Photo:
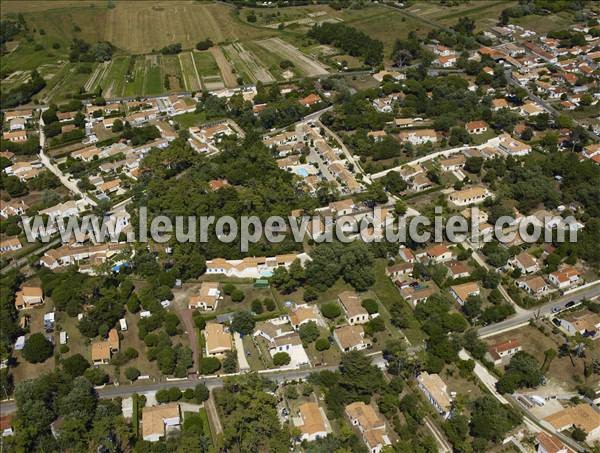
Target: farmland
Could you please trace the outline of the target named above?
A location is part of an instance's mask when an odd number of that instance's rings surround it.
[[[221,72],[213,54],[209,51],[194,51],[192,55],[197,73],[200,75],[202,82],[204,88],[210,90],[222,89],[225,86],[221,77]]]
[[[229,60],[231,61],[236,69],[237,73],[241,75],[245,81],[252,83],[257,81],[266,82],[273,82],[275,79],[254,54],[246,49],[241,43],[235,43],[224,47],[224,51]]]
[[[233,87],[237,86],[236,76],[233,72],[233,69],[230,63],[225,57],[220,47],[212,47],[210,51],[218,66],[224,83],[226,87]]]
[[[202,87],[200,78],[195,64],[194,57],[192,52],[186,52],[178,55],[178,58],[180,65],[184,83],[183,86],[186,90],[191,91],[199,91]]]
[[[317,61],[309,58],[295,47],[279,38],[270,38],[256,42],[261,46],[267,50],[273,52],[283,59],[291,61],[295,64],[296,67],[303,75],[312,76],[328,73],[327,68]]]

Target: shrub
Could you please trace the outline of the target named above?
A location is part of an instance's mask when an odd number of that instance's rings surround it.
[[[231,295],[236,289],[235,285],[231,284],[232,283],[228,283],[223,286],[223,290],[224,294],[229,295]]]
[[[141,373],[140,372],[137,368],[133,367],[128,367],[125,371],[125,376],[128,380],[133,381],[134,381],[139,377]]]
[[[255,314],[259,314],[263,313],[263,307],[262,302],[258,299],[256,299],[252,301],[251,305],[251,309]]]
[[[203,357],[200,362],[200,374],[213,374],[221,368],[221,363],[218,358],[212,357]]]
[[[323,304],[321,307],[321,312],[326,318],[330,319],[334,319],[341,315],[341,309],[338,304],[334,302],[330,302],[330,303]]]
[[[197,384],[194,390],[194,395],[196,400],[199,404],[205,401],[209,398],[209,391],[205,384],[201,383],[200,383],[198,384]]]
[[[270,299],[265,299],[263,302],[264,305],[267,311],[273,311],[276,309],[276,305],[274,300]]]
[[[42,333],[34,333],[28,338],[22,351],[23,356],[29,363],[38,363],[43,362],[52,356],[54,348],[52,343],[46,339]]]
[[[315,344],[315,348],[319,351],[324,351],[329,349],[330,348],[330,344],[327,338],[320,338],[316,340]]]
[[[364,299],[361,304],[364,309],[371,315],[378,312],[378,306],[377,302],[373,299]]]
[[[287,365],[290,363],[291,359],[289,355],[285,352],[277,352],[273,357],[273,362],[275,366],[280,366]]]
[[[243,301],[245,297],[245,295],[243,291],[238,289],[236,289],[231,293],[231,297],[232,301],[238,303]]]

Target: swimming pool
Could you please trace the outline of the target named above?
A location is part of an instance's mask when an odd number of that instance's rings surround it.
[[[308,172],[305,168],[301,167],[299,167],[294,169],[294,172],[298,175],[305,178],[306,177],[310,174]]]

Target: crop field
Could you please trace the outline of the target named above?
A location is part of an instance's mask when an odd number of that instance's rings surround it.
[[[130,63],[127,82],[125,86],[124,94],[126,97],[137,96],[143,94],[144,81],[145,73],[145,57],[133,57]]]
[[[312,76],[329,73],[328,72],[327,68],[319,62],[310,58],[295,47],[279,38],[268,38],[268,39],[257,41],[260,46],[286,60],[293,62],[296,68],[302,75]]]
[[[67,63],[62,68],[52,79],[48,81],[46,86],[35,98],[45,103],[52,102],[61,102],[69,99],[71,94],[80,90],[80,88],[84,87],[90,76],[94,71],[97,64],[93,63]]]
[[[183,77],[179,60],[177,55],[159,55],[160,66],[162,71],[162,81],[165,88],[168,92],[180,92],[186,90],[183,81]]]
[[[100,84],[103,90],[103,95],[107,98],[121,97],[124,95],[127,71],[129,67],[132,57],[128,56],[114,57],[109,69],[105,74]]]
[[[191,91],[198,91],[202,88],[201,84],[201,80],[195,64],[194,56],[192,52],[179,53],[178,58],[183,78],[183,85],[186,90]]]
[[[217,90],[225,87],[223,80],[221,77],[220,69],[214,56],[210,51],[193,51],[192,55],[197,72],[201,77],[203,88],[210,90]]]
[[[230,63],[224,55],[220,47],[211,47],[210,51],[220,71],[221,75],[223,81],[225,86],[229,88],[237,86],[237,78]]]
[[[98,64],[86,82],[84,88],[86,92],[90,92],[94,90],[98,87],[105,76],[109,70],[112,63],[111,61],[108,61]]]
[[[150,55],[145,57],[145,64],[146,68],[144,80],[144,95],[153,95],[160,94],[163,89],[161,69],[158,55]]]
[[[253,53],[249,51],[240,43],[234,43],[223,48],[224,51],[228,58],[236,69],[237,73],[241,75],[245,81],[252,83],[259,81],[264,82],[272,82],[276,80],[269,71],[264,67],[262,63]]]

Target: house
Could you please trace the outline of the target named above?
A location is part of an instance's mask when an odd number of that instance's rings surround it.
[[[21,249],[22,245],[18,237],[18,236],[7,237],[5,240],[0,241],[0,254],[11,252]]]
[[[414,145],[421,145],[427,143],[433,143],[437,142],[437,133],[432,129],[418,129],[420,130],[415,130],[403,132],[399,133],[399,139],[403,142],[407,141]]]
[[[365,337],[363,326],[359,325],[347,325],[345,326],[338,327],[334,330],[333,337],[340,350],[344,352],[363,350],[368,348],[372,343]]]
[[[273,320],[269,320],[267,321],[261,321],[256,324],[255,329],[253,333],[253,337],[262,336],[267,342],[273,342],[277,338],[281,336],[285,335],[291,332],[290,326],[286,323],[280,323]]]
[[[316,402],[308,402],[300,405],[299,408],[299,417],[294,417],[294,426],[298,428],[301,431],[300,440],[309,442],[314,441],[320,438],[326,437],[331,430],[324,411]]]
[[[361,433],[363,440],[367,446],[370,453],[379,453],[384,446],[392,444],[387,434],[386,427],[384,419],[377,414],[371,405],[368,405],[363,402],[353,402],[345,407],[345,413],[352,425],[357,427]]]
[[[416,262],[416,258],[412,250],[406,247],[402,247],[399,251],[399,256],[405,261],[409,263],[414,263]]]
[[[181,412],[179,403],[172,403],[164,405],[160,405],[152,407],[144,407],[142,410],[142,430],[143,440],[151,442],[156,442],[170,431],[177,430],[181,424]]]
[[[101,150],[94,145],[75,151],[71,153],[71,157],[75,159],[80,159],[86,162],[91,162],[97,155],[99,159],[101,152]]]
[[[296,307],[291,311],[289,315],[289,319],[290,323],[294,330],[298,330],[302,325],[311,321],[312,321],[318,324],[321,322],[317,306],[310,305],[304,304]]]
[[[361,304],[361,300],[358,294],[352,291],[343,291],[338,296],[338,300],[342,306],[347,320],[350,325],[363,324],[369,321],[369,315],[366,309]]]
[[[515,139],[508,134],[504,132],[499,138],[499,149],[507,155],[516,156],[525,156],[531,152],[531,146],[528,145]]]
[[[39,215],[46,215],[52,219],[63,218],[75,216],[79,213],[79,206],[75,200],[70,200],[63,203],[58,204],[49,208],[39,211]]]
[[[488,127],[488,124],[484,121],[472,121],[465,124],[465,129],[467,130],[469,134],[481,134],[487,131]]]
[[[2,203],[0,207],[0,216],[7,218],[17,215],[22,215],[30,207],[21,200],[10,200],[10,201]]]
[[[426,372],[421,372],[417,377],[417,381],[418,385],[429,401],[443,418],[446,419],[451,415],[451,399],[447,392],[447,387],[445,383],[438,374],[430,374]]]
[[[338,217],[349,215],[353,213],[356,208],[356,205],[352,199],[346,199],[329,203],[328,207],[331,210],[332,214]]]
[[[387,133],[383,130],[379,130],[375,131],[371,131],[367,133],[367,137],[371,138],[376,142],[382,141],[387,135]]]
[[[466,262],[462,261],[458,261],[454,260],[445,265],[448,269],[448,273],[451,278],[456,279],[469,277],[471,273],[471,268]]]
[[[41,287],[37,286],[23,286],[20,291],[15,292],[15,306],[18,310],[27,309],[40,305],[44,303],[43,292]]]
[[[598,155],[600,155],[600,144],[592,144],[585,146],[582,153],[583,156],[590,159]]]
[[[277,337],[273,341],[269,343],[269,352],[272,358],[278,353],[283,352],[287,353],[290,357],[289,367],[297,367],[310,364],[309,359],[303,347],[301,338],[297,332],[293,331]]]
[[[572,427],[577,426],[587,433],[586,442],[590,443],[600,439],[600,414],[593,409],[588,403],[581,403],[574,406],[563,409],[543,419],[551,424],[556,430],[560,432],[571,429]]]
[[[567,453],[572,450],[567,448],[564,444],[557,436],[541,431],[536,436],[535,444],[537,445],[536,453]]]
[[[100,365],[105,365],[109,363],[111,356],[111,349],[110,344],[108,340],[101,340],[99,341],[93,341],[91,344],[91,356],[93,365],[97,366]]]
[[[437,60],[437,64],[443,68],[449,68],[454,67],[457,61],[457,56],[452,54],[451,55],[443,56],[439,56]]]
[[[535,276],[530,278],[521,280],[517,282],[517,286],[527,292],[534,297],[538,297],[542,295],[549,290],[549,286],[544,279],[540,276]]]
[[[575,285],[579,284],[581,279],[579,271],[574,268],[570,267],[569,268],[565,268],[559,271],[556,271],[549,274],[549,281],[559,289],[565,289]]]
[[[462,154],[458,154],[458,155],[440,160],[440,166],[442,170],[446,172],[455,171],[459,170],[463,168],[466,162],[466,157]]]
[[[23,118],[15,118],[10,121],[9,126],[10,131],[22,131],[26,129],[26,120]]]
[[[600,327],[600,314],[589,312],[587,311],[582,314],[581,313],[571,314],[566,316],[560,320],[560,327],[569,335],[575,335],[578,333],[586,337],[596,339],[598,330]]]
[[[3,437],[11,436],[15,433],[14,432],[12,424],[13,415],[12,414],[8,414],[0,416],[0,436]]]
[[[428,261],[431,261],[437,263],[442,263],[451,260],[453,255],[451,250],[446,246],[442,244],[436,244],[427,248],[425,251],[426,256]]]
[[[500,110],[504,108],[509,108],[508,102],[504,99],[502,98],[498,98],[500,99],[493,99],[492,102],[492,111],[496,111]]]
[[[420,303],[426,302],[431,295],[437,294],[437,290],[433,287],[427,286],[416,286],[406,285],[401,288],[400,291],[401,296],[415,308]]]
[[[414,267],[412,263],[404,262],[400,262],[402,263],[397,263],[393,265],[386,268],[386,275],[394,279],[406,275],[410,276],[412,273]]]
[[[220,356],[228,352],[233,350],[231,335],[222,324],[214,323],[207,323],[204,332],[206,344],[205,347],[205,351],[208,356]]]
[[[482,202],[492,194],[485,187],[481,186],[472,186],[464,189],[452,192],[448,197],[449,201],[458,206],[466,206],[472,204],[478,204]]]
[[[524,116],[530,117],[531,116],[536,116],[540,114],[545,113],[545,110],[541,107],[536,104],[531,102],[527,102],[520,107],[520,114]]]
[[[321,101],[321,97],[314,93],[312,93],[307,96],[299,100],[298,102],[302,105],[306,107],[309,107]]]
[[[418,192],[431,188],[433,185],[432,181],[424,174],[419,174],[414,177],[410,183],[410,186],[413,191]]]
[[[5,132],[4,131],[2,139],[10,141],[16,143],[27,141],[27,132],[24,130],[17,130],[15,131]]]
[[[207,274],[222,274],[230,277],[247,278],[259,278],[271,275],[273,270],[278,267],[283,267],[288,268],[297,257],[301,260],[305,259],[305,255],[286,254],[284,255],[277,255],[274,257],[247,257],[240,260],[228,260],[221,258],[216,258],[206,262]]]
[[[486,354],[486,358],[492,362],[497,365],[502,363],[503,359],[510,358],[518,352],[522,350],[520,343],[517,339],[510,339],[510,340],[489,346]]]
[[[458,303],[462,306],[467,300],[469,296],[476,296],[480,294],[480,289],[478,284],[474,282],[470,282],[466,283],[452,286],[450,288],[451,293]]]
[[[522,274],[526,274],[533,273],[539,271],[540,267],[537,261],[533,256],[526,252],[522,252],[509,261],[510,265],[520,270]]]
[[[218,282],[202,282],[198,295],[192,295],[188,300],[188,308],[193,309],[198,309],[206,311],[214,311],[217,307],[218,303],[222,298]]]

